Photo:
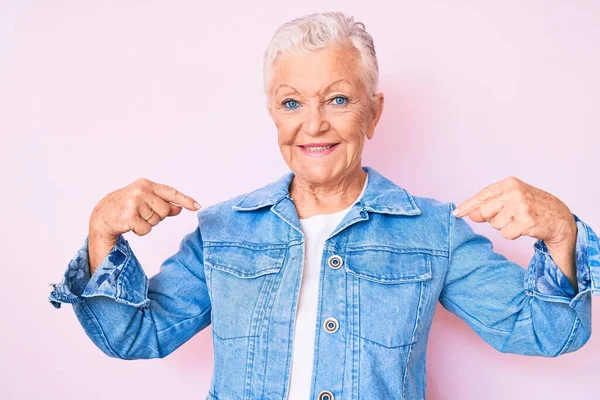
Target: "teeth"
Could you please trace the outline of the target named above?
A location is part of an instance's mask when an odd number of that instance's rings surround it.
[[[305,146],[305,148],[311,151],[322,151],[326,149],[328,149],[334,146],[334,144],[330,144],[332,145],[325,146],[321,146],[309,147]]]

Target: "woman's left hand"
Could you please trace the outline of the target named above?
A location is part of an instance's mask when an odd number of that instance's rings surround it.
[[[453,214],[458,218],[467,215],[475,222],[490,222],[493,227],[501,232],[503,237],[513,240],[523,235],[543,240],[547,246],[556,246],[569,239],[573,240],[577,228],[575,220],[570,210],[561,200],[547,192],[532,186],[514,177],[509,177],[485,188],[474,196],[459,204]]]
[[[573,285],[575,281],[575,247],[577,232],[577,224],[571,211],[561,200],[547,192],[532,186],[513,176],[507,178],[488,186],[472,197],[459,204],[452,214],[456,217],[468,216],[475,222],[489,222],[495,229],[500,230],[503,237],[513,240],[524,235],[543,240],[556,263],[567,276]]]

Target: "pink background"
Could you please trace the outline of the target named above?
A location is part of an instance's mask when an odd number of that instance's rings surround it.
[[[207,206],[266,184],[287,171],[277,145],[275,128],[264,106],[261,77],[263,51],[278,25],[310,12],[340,10],[357,17],[374,37],[381,69],[381,90],[386,96],[385,110],[373,141],[367,143],[362,164],[371,165],[414,194],[459,203],[485,187],[512,174],[555,195],[599,233],[598,186],[600,59],[598,55],[600,3],[591,1],[418,1],[329,1],[278,2],[56,1],[7,1],[0,1],[0,112],[2,191],[3,270],[0,391],[1,399],[157,399],[162,397],[203,400],[209,387],[213,360],[209,326],[164,360],[123,361],[104,356],[85,335],[69,305],[57,310],[48,303],[49,282],[56,282],[85,238],[90,212],[102,196],[141,177],[172,185]],[[596,332],[582,350],[554,359],[502,354],[485,344],[462,321],[439,306],[428,345],[427,399],[559,399],[597,394],[600,375],[600,335]],[[178,217],[166,220],[145,237],[125,234],[150,277],[158,271],[161,262],[176,251],[182,236],[196,227],[195,213],[184,210]],[[533,238],[506,240],[488,224],[469,223],[493,240],[496,250],[525,267],[533,252]],[[600,301],[594,298],[594,327],[600,327]]]

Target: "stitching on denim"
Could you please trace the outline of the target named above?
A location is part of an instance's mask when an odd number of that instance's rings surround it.
[[[419,327],[419,321],[422,309],[424,305],[423,292],[430,286],[421,281],[420,288],[419,299],[419,303],[417,309],[411,341],[412,343],[416,342],[415,336],[417,331]],[[412,351],[412,345],[408,352],[404,374],[402,389],[402,395],[404,398],[408,373],[410,358]],[[429,265],[429,269],[431,269],[431,260],[428,256],[426,261]]]
[[[348,290],[348,277],[347,273],[342,275],[344,284],[343,286],[344,290],[344,304],[345,312],[346,328],[346,332],[350,331],[351,325],[348,324],[349,318],[349,313]],[[342,377],[341,394],[344,394],[344,386],[346,370],[345,371],[346,364],[345,362],[347,357],[348,345],[347,335],[344,335],[344,349],[342,369]],[[346,245],[348,242],[348,235],[346,235]]]
[[[573,298],[571,298],[564,296],[549,295],[547,294],[541,293],[534,289],[535,290],[531,291],[531,296],[540,299],[540,300],[553,302],[555,303],[570,304]]]
[[[127,268],[129,266],[129,262],[131,259],[131,255],[129,251],[126,251],[125,254],[126,257],[118,277],[117,276],[116,287],[116,292],[115,294],[117,299],[121,299],[122,298],[123,288],[123,278],[125,274],[129,272]]]
[[[270,331],[271,330],[267,329],[266,338],[265,343],[266,341],[265,356],[265,365],[263,371],[263,377],[266,376],[266,372],[268,368],[269,352],[269,342],[270,344],[269,335]],[[262,386],[261,397],[264,397],[265,387],[265,382],[263,378]]]
[[[272,199],[268,199],[264,202],[248,206],[242,206],[236,205],[235,207],[239,209],[241,211],[249,211],[259,209],[264,207],[267,206],[279,203],[282,199],[287,197],[287,194],[285,194],[280,198],[274,201],[274,203]],[[257,191],[261,189],[261,188],[257,189],[255,190]]]
[[[448,253],[446,250],[442,250],[430,248],[416,247],[404,247],[406,248],[392,246],[382,245],[372,245],[368,245],[352,246],[345,247],[341,249],[335,248],[335,250],[340,251],[344,251],[348,253],[359,252],[366,250],[375,250],[387,251],[400,254],[422,253],[426,254],[437,255],[441,256],[448,257]]]
[[[257,302],[258,313],[253,320],[250,329],[256,333],[248,337],[248,352],[247,357],[248,361],[246,371],[246,375],[245,396],[249,397],[251,392],[252,376],[251,372],[254,367],[254,361],[256,349],[256,344],[262,328],[267,310],[272,310],[272,302],[275,296],[270,296],[273,292],[273,288],[277,281],[277,275],[271,275],[266,277],[262,287],[261,293]],[[281,264],[283,265],[287,259],[288,255],[286,251]],[[269,319],[272,314],[269,311]],[[264,392],[264,384],[263,386],[263,394]]]
[[[249,192],[244,195],[243,195],[242,199],[237,202],[233,207],[238,207],[245,208],[242,206],[240,206],[250,195],[259,190],[259,188],[258,188],[253,191]]]
[[[255,336],[257,335],[245,335],[241,336],[229,337],[226,338],[219,335],[215,332],[214,328],[213,327],[212,332],[215,336],[221,340],[226,341],[228,340],[241,339],[249,337]]]
[[[208,268],[206,268],[206,264],[205,263],[203,267],[204,271],[205,281],[207,286],[207,290],[210,302],[212,307],[213,298],[212,287],[212,278],[211,273],[212,275],[212,269]]]
[[[354,331],[360,332],[360,324],[359,281],[358,277],[345,273],[346,288],[351,287],[352,304],[350,304],[351,314],[351,323],[347,329],[347,333],[351,339],[350,358],[351,356],[351,368],[350,375],[351,379],[350,394],[350,399],[357,399],[359,395],[359,382],[360,378],[359,374],[360,364],[360,345],[359,336],[354,333]],[[341,247],[338,250],[337,246],[325,244],[326,251],[335,252],[344,252],[348,245],[353,239],[351,235],[351,230],[344,237],[346,241],[342,244],[340,240]],[[346,303],[346,309],[348,309],[348,303]],[[343,356],[345,361],[346,354]]]
[[[359,281],[357,277],[352,278],[353,284],[353,288],[355,295],[355,309],[353,314],[353,318],[355,318],[357,331],[360,332],[360,328],[361,324],[359,307],[360,301]],[[357,351],[354,360],[357,364],[355,375],[356,382],[355,389],[357,397],[358,399],[359,393],[358,391],[360,386],[360,373],[359,375],[360,367],[360,344],[359,340],[355,340],[356,344]],[[353,376],[354,374],[354,367],[353,369]]]
[[[265,364],[263,370],[263,376],[266,376],[266,371],[267,371],[269,356],[268,358],[269,350],[269,335],[270,331],[267,327],[266,339],[265,360]],[[264,397],[265,393],[265,380],[263,380],[262,384],[261,397]],[[284,261],[288,259],[289,251],[286,251],[284,258]],[[281,284],[282,279],[280,279],[279,282],[278,289]],[[272,316],[272,312],[269,317],[269,322]],[[273,297],[272,301],[274,302],[274,297],[276,296],[271,296]],[[285,390],[285,385],[284,387],[284,392]],[[270,323],[267,324],[270,326]],[[282,262],[283,266],[284,262]],[[286,368],[287,370],[287,365]]]
[[[205,310],[201,312],[201,313],[191,317],[188,317],[182,320],[175,324],[169,326],[163,329],[159,330],[156,331],[156,335],[161,334],[173,328],[175,328],[184,323],[200,318],[204,317],[206,314],[210,312],[212,307],[210,306]]]
[[[367,212],[364,218],[361,213],[360,215],[356,217],[349,220],[343,225],[334,230],[327,238],[326,240],[331,238],[338,234],[340,232],[348,227],[353,224],[364,220],[368,220],[369,219],[369,215]]]
[[[587,250],[585,253],[586,255],[586,264],[589,265],[590,260],[591,256],[590,255],[591,243],[599,244],[597,236],[592,234],[592,232],[586,225],[583,221],[580,220],[582,226],[586,233],[587,234],[583,236],[586,238],[586,242],[584,244]],[[600,282],[594,282],[593,275],[590,270],[589,276],[590,286],[592,290],[600,292]]]
[[[278,274],[271,274],[265,278],[265,281],[263,285],[263,289],[260,294],[258,304],[259,312],[256,317],[252,325],[257,324],[257,328],[256,334],[259,335],[262,328],[264,318],[267,312],[271,310],[272,305],[272,301],[275,296],[271,296],[272,293],[274,293],[273,288],[276,285],[277,281]],[[286,258],[284,255],[284,263]]]
[[[246,399],[249,394],[251,381],[252,380],[250,375],[252,370],[254,366],[253,364],[253,360],[250,355],[252,350],[251,349],[251,343],[256,341],[258,338],[249,336],[248,335],[246,345],[246,361],[245,380],[244,399]]]
[[[282,266],[268,268],[251,273],[242,272],[234,268],[229,267],[206,260],[205,263],[214,269],[231,274],[243,279],[249,279],[256,278],[262,276],[271,274],[275,274],[279,272]],[[276,262],[279,264],[279,261]]]
[[[290,379],[291,372],[289,369],[290,361],[292,357],[290,349],[292,345],[294,332],[294,326],[297,322],[296,317],[292,317],[292,313],[297,313],[293,306],[290,310],[288,321],[292,321],[292,318],[294,318],[294,323],[290,323],[290,326],[288,330],[288,338],[291,338],[287,347],[287,353],[286,361],[285,376],[282,395],[283,397],[288,389],[288,382]],[[301,272],[294,288],[294,293],[298,293],[299,297],[299,288],[301,284],[302,278],[304,272],[301,268]],[[306,256],[304,241],[302,241],[302,258],[304,264]],[[264,398],[264,384],[262,394]],[[297,308],[298,301],[296,301],[296,310]],[[266,363],[265,364],[265,371],[266,369]]]
[[[415,344],[417,342],[412,342],[404,344],[393,346],[387,346],[378,342],[365,338],[365,337],[355,333],[350,332],[350,334],[359,338],[366,341],[378,346],[390,349],[405,347]]]
[[[391,278],[387,276],[373,275],[368,275],[354,270],[346,264],[345,270],[349,273],[361,278],[378,283],[387,284],[391,285],[399,283],[415,283],[430,280],[432,279],[431,271],[421,273],[418,275],[409,276],[405,276],[397,278]]]
[[[279,212],[275,207],[275,206],[280,203],[278,202],[270,208],[271,211],[278,216],[294,229],[297,231],[304,237],[304,233],[302,232],[301,228],[297,226],[294,222],[289,219],[284,215]]]
[[[451,214],[454,203],[450,202],[449,205],[447,214],[448,216],[448,231],[447,235],[448,241],[448,257],[447,266],[444,277],[442,281],[442,287],[441,292],[443,292],[450,268],[451,263],[452,259],[452,226],[453,222],[452,218],[453,218],[452,214]]]
[[[280,243],[273,243],[265,244],[252,242],[242,241],[234,241],[212,240],[203,240],[205,248],[218,247],[241,247],[256,250],[281,249],[286,249],[290,246],[290,242]]]
[[[262,270],[251,272],[244,272],[237,269],[232,265],[226,265],[219,263],[215,263],[211,258],[213,254],[212,248],[217,247],[245,247],[243,246],[235,246],[206,246],[208,250],[203,258],[205,264],[215,269],[232,274],[241,278],[253,278],[272,273],[277,273],[281,270],[283,263],[281,255],[286,252],[289,247],[286,245],[285,247],[269,249],[261,249],[264,250],[275,250],[271,257],[263,253],[259,253],[253,252],[247,255],[247,257],[256,257],[252,261],[257,264],[261,264],[257,261],[261,258],[265,258],[269,260],[269,264],[274,266]]]
[[[565,344],[562,349],[561,349],[557,355],[557,356],[562,354],[566,352],[569,347],[574,339],[578,330],[580,324],[580,320],[578,316],[576,314],[575,319],[575,320],[572,327],[571,332]]]
[[[527,291],[526,293],[532,295],[530,296],[534,296],[535,286],[535,282],[536,266],[535,262],[532,262],[528,265],[526,278],[527,282]]]
[[[267,322],[267,334],[266,345],[267,343],[265,354],[266,354],[265,361],[265,367],[263,372],[263,376],[267,376],[266,375],[268,360],[269,341],[268,337],[269,331],[268,327],[271,326],[271,322],[273,306],[274,301],[276,296],[271,296],[271,301],[269,306],[270,308],[269,318]],[[274,276],[273,281],[275,283],[277,283],[277,287],[274,289],[273,293],[277,293],[281,285],[282,279],[276,280]],[[262,393],[264,397],[265,383],[263,380],[262,385]],[[287,252],[286,254],[286,260],[287,258]],[[260,334],[256,335],[260,337]]]
[[[313,368],[313,383],[311,392],[315,393],[316,387],[316,376],[318,376],[318,367],[320,355],[319,348],[321,333],[319,330],[316,335],[315,353],[319,355],[318,357],[315,357]],[[323,290],[325,277],[324,276],[327,267],[325,264],[328,257],[322,257],[326,254],[322,253],[320,269],[321,273],[319,277],[318,298],[322,299],[323,294]],[[324,301],[320,301],[320,306],[318,310],[316,318],[317,322],[322,318],[322,310]],[[330,239],[326,239],[326,243],[327,241]]]

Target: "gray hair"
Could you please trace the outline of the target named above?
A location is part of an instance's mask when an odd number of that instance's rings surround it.
[[[278,28],[264,53],[263,76],[264,90],[268,100],[272,68],[275,62],[280,55],[300,52],[307,53],[315,52],[331,44],[342,45],[351,44],[358,53],[361,79],[366,89],[369,100],[377,91],[379,76],[378,63],[372,36],[365,29],[365,25],[361,22],[357,21],[351,16],[347,17],[342,12],[325,12],[306,15],[285,23]]]

